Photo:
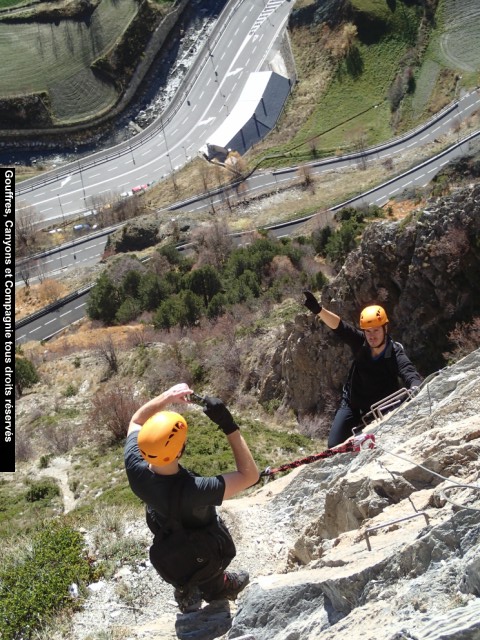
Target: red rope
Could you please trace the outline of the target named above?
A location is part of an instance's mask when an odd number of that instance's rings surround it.
[[[358,452],[363,449],[372,449],[375,445],[375,436],[371,434],[354,436],[341,445],[307,457],[288,463],[286,463],[276,468],[272,469],[268,467],[259,475],[262,477],[271,477],[278,473],[296,468],[302,465],[311,463],[318,460],[331,457],[339,453]]]

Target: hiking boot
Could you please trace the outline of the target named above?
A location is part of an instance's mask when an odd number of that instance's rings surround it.
[[[232,572],[224,572],[224,585],[221,591],[215,595],[214,600],[226,599],[235,601],[239,594],[249,583],[249,574],[245,571],[240,571],[236,573]]]
[[[186,588],[184,589],[175,589],[174,593],[174,597],[181,612],[186,613],[197,611],[201,608],[202,602],[202,596],[197,586],[190,589]]]

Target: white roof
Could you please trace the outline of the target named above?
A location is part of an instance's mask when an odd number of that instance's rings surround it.
[[[243,90],[235,106],[229,115],[223,123],[207,141],[207,144],[226,148],[234,137],[246,124],[254,114],[256,109],[264,94],[273,73],[272,71],[266,71],[264,72],[257,72],[250,74]]]

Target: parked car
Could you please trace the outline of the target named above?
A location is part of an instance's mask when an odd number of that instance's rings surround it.
[[[144,191],[148,188],[148,184],[141,184],[143,185],[139,185],[132,188],[132,193],[138,193],[142,191]]]

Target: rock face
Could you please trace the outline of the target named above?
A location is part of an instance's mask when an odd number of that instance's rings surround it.
[[[277,566],[263,563],[264,548],[258,551],[258,574],[243,596],[227,638],[248,638],[254,640],[339,640],[357,638],[376,640],[479,639],[480,633],[480,354],[478,350],[453,367],[445,369],[432,379],[415,399],[374,427],[377,448],[355,454],[343,454],[306,466],[289,475],[289,483],[264,506],[273,535],[279,531],[290,544],[289,552]],[[256,508],[273,482],[253,495],[243,513],[232,502],[236,522],[257,517]]]
[[[235,603],[216,601],[191,614],[179,614],[173,599],[173,588],[160,580],[147,558],[151,537],[143,518],[124,522],[124,536],[144,548],[144,560],[125,561],[112,578],[88,586],[91,593],[74,616],[67,635],[54,636],[53,640],[87,640],[95,636],[141,640],[232,640],[476,640],[480,638],[480,349],[430,379],[415,398],[373,427],[377,448],[342,454],[300,467],[240,497],[224,502],[219,511],[232,532],[238,551],[230,569],[248,569],[251,581]],[[88,534],[95,545],[96,532]]]
[[[443,352],[451,348],[447,336],[457,323],[467,323],[480,314],[480,184],[430,203],[408,219],[398,222],[381,222],[373,224],[365,231],[359,248],[350,254],[337,277],[322,290],[322,304],[350,322],[358,323],[360,309],[370,304],[378,303],[385,307],[390,321],[390,333],[403,344],[410,358],[424,376],[444,366]],[[304,418],[316,414],[330,421],[332,409],[336,404],[351,361],[351,350],[339,343],[330,330],[306,313],[300,313],[294,322],[286,325],[283,337],[278,340],[277,350],[266,365],[258,365],[266,374],[258,380],[259,398],[264,401],[275,397],[295,412],[301,425]]]

